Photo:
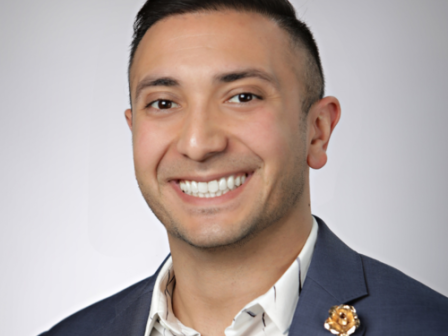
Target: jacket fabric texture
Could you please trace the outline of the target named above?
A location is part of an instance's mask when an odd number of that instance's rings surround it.
[[[289,336],[330,336],[330,332],[324,328],[324,322],[329,316],[328,311],[333,305],[348,304],[354,306],[362,323],[352,336],[371,336],[448,335],[448,298],[445,297],[399,271],[378,261],[355,252],[334,235],[322,220],[316,217],[319,227],[317,240],[311,262],[289,332]],[[154,285],[161,266],[154,275],[114,295],[84,309],[63,320],[41,336],[143,336],[148,319]]]

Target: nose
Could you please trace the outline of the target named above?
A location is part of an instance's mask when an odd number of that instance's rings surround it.
[[[195,107],[193,111],[189,111],[183,121],[180,137],[177,144],[177,150],[183,155],[194,161],[202,162],[215,155],[225,151],[228,145],[228,140],[223,127],[223,120],[220,120],[218,111],[214,111],[210,108]]]

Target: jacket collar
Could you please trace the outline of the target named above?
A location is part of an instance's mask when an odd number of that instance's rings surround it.
[[[321,219],[316,217],[319,227],[318,236],[310,266],[289,332],[289,336],[308,335],[330,335],[329,331],[324,329],[324,323],[328,316],[328,311],[331,306],[349,303],[354,300],[368,295],[361,256],[351,249],[335,236]],[[361,336],[364,332],[362,322],[360,329],[356,331],[354,336]]]

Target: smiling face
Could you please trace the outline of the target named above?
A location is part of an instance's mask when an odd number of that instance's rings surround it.
[[[227,11],[178,15],[162,20],[149,29],[137,49],[130,74],[131,97],[133,108],[125,113],[133,134],[134,161],[137,180],[145,200],[167,229],[169,235],[201,248],[214,248],[243,242],[269,226],[293,220],[302,205],[308,206],[308,151],[307,118],[301,110],[304,89],[300,74],[302,53],[293,49],[288,35],[272,21],[258,14]]]

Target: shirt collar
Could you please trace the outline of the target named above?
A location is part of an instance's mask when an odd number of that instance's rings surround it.
[[[166,261],[158,275],[154,288],[150,312],[145,335],[146,336],[150,335],[155,323],[158,321],[161,325],[167,329],[174,331],[174,334],[181,335],[199,335],[199,333],[192,329],[185,326],[175,317],[172,306],[172,295],[176,282],[172,265],[172,257],[170,256]]]

